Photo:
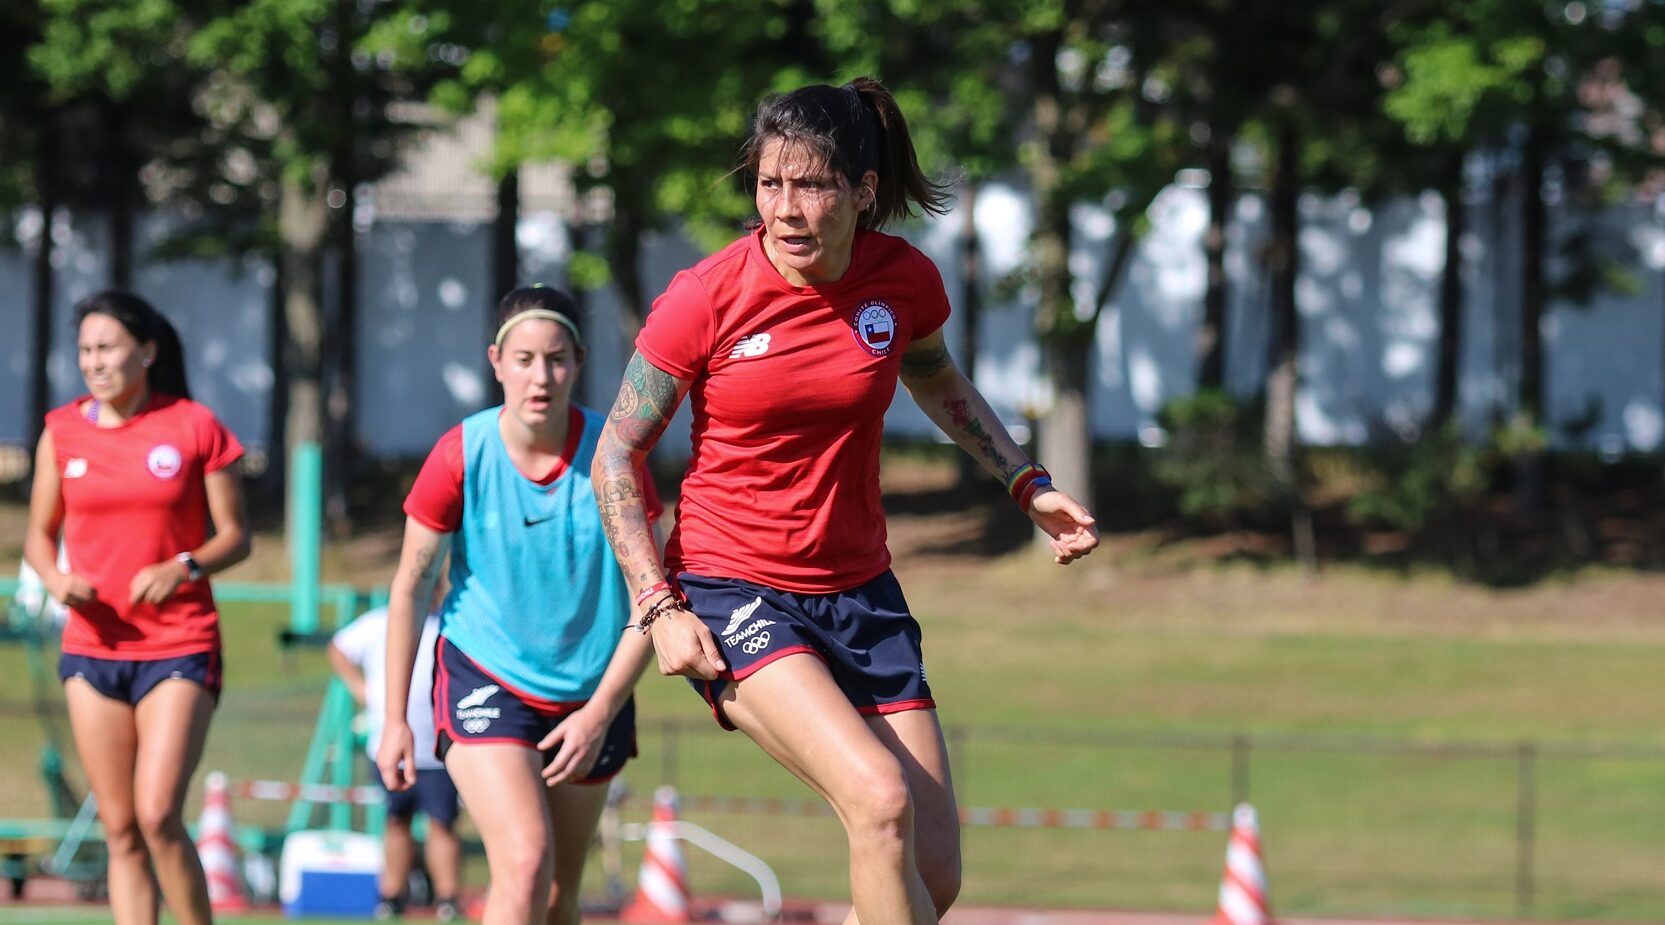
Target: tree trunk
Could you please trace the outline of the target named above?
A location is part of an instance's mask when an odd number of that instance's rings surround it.
[[[978,338],[979,321],[982,309],[982,268],[981,253],[975,219],[976,206],[979,189],[976,181],[967,181],[963,186],[959,205],[962,220],[959,243],[959,252],[962,286],[959,310],[965,335],[961,351],[960,366],[967,378],[974,382],[979,349]],[[970,454],[962,453],[957,455],[959,487],[965,489],[987,481],[988,475]]]
[[[29,440],[31,467],[34,457],[33,451],[44,429],[44,418],[51,406],[49,367],[54,331],[53,307],[55,288],[52,260],[54,247],[53,228],[58,206],[59,193],[57,173],[58,147],[58,129],[55,115],[48,114],[42,119],[35,171],[35,183],[42,223],[33,263],[32,322],[30,351]]]
[[[1063,187],[1063,169],[1072,156],[1076,141],[1066,119],[1065,104],[1057,79],[1056,58],[1062,38],[1053,32],[1035,36],[1030,58],[1035,92],[1033,110],[1036,138],[1031,147],[1028,172],[1037,216],[1032,248],[1038,293],[1034,328],[1046,354],[1046,366],[1054,391],[1054,405],[1041,423],[1037,444],[1040,461],[1050,469],[1058,486],[1092,509],[1090,414],[1088,410],[1088,353],[1092,340],[1092,326],[1076,317],[1068,259],[1073,235],[1068,194]]]
[[[1522,169],[1522,188],[1521,369],[1518,401],[1521,411],[1534,426],[1542,426],[1545,407],[1542,333],[1541,329],[1546,301],[1544,263],[1547,218],[1542,193],[1544,174],[1544,141],[1541,129],[1534,128],[1529,135],[1523,154]]]
[[[1271,245],[1268,253],[1271,266],[1271,354],[1268,370],[1264,432],[1264,451],[1277,505],[1290,515],[1295,555],[1308,570],[1315,566],[1310,520],[1302,495],[1296,408],[1299,379],[1299,317],[1296,299],[1296,285],[1299,269],[1298,239],[1300,178],[1299,173],[1299,136],[1293,125],[1285,125],[1279,129],[1277,173],[1271,193]]]
[[[112,288],[130,290],[133,286],[134,227],[135,219],[137,168],[129,143],[127,128],[128,116],[126,106],[112,102],[105,107],[105,148],[102,167],[108,223],[109,259],[108,283]]]
[[[496,210],[492,226],[492,297],[486,301],[484,322],[487,343],[495,339],[497,306],[502,297],[519,285],[520,269],[517,235],[520,205],[519,170],[508,171],[498,182],[496,189]],[[496,380],[488,359],[483,369],[491,404],[501,403],[503,399],[502,386]]]
[[[330,175],[339,203],[327,216],[337,260],[334,284],[334,311],[325,313],[327,336],[323,344],[326,427],[324,446],[324,523],[336,535],[345,535],[351,528],[349,489],[355,451],[356,345],[358,306],[358,266],[354,218],[358,172],[357,121],[358,84],[350,53],[358,30],[354,21],[354,0],[336,0],[334,19],[336,43],[332,62],[332,93],[337,119],[330,158]]]
[[[1439,192],[1445,204],[1446,232],[1445,255],[1440,288],[1440,310],[1441,322],[1438,347],[1435,398],[1431,416],[1430,430],[1442,430],[1455,416],[1458,400],[1458,380],[1461,354],[1464,295],[1463,291],[1461,241],[1466,229],[1465,208],[1462,195],[1464,153],[1455,149],[1446,155]]]
[[[316,171],[311,181],[286,175],[281,185],[279,208],[279,234],[281,242],[281,274],[284,285],[284,370],[287,383],[287,402],[283,449],[286,463],[295,448],[306,443],[321,444],[324,437],[325,410],[323,404],[322,379],[323,370],[322,341],[324,330],[321,291],[321,251],[328,224],[327,186],[321,171]],[[292,497],[286,504],[286,522],[293,528],[295,516]]]
[[[1225,134],[1223,127],[1216,126],[1209,145],[1209,218],[1204,237],[1207,285],[1205,294],[1203,316],[1193,341],[1198,390],[1218,390],[1224,388],[1225,321],[1227,290],[1225,259],[1226,244],[1235,198],[1230,155],[1232,139]]]
[[[1523,424],[1541,431],[1547,443],[1548,424],[1545,405],[1545,380],[1542,326],[1546,304],[1545,266],[1547,216],[1542,194],[1545,150],[1544,129],[1534,125],[1528,136],[1522,160],[1522,244],[1520,380],[1518,402]],[[1544,508],[1547,492],[1547,461],[1544,448],[1533,448],[1524,453],[1518,464],[1515,491],[1516,503],[1520,510],[1535,511]]]

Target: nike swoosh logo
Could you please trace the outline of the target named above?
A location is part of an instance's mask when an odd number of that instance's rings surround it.
[[[531,527],[553,519],[553,515],[541,518],[535,519],[528,516],[523,516],[523,522],[525,527]]]

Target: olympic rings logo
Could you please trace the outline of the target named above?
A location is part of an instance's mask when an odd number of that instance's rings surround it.
[[[483,732],[490,726],[491,722],[489,719],[479,718],[474,718],[463,721],[462,725],[465,732],[472,734],[478,734]]]
[[[755,654],[766,648],[770,642],[770,635],[766,630],[747,640],[741,647],[746,654]]]

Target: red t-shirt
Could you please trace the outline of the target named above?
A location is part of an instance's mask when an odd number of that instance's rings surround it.
[[[183,582],[163,605],[129,604],[130,582],[139,569],[196,549],[207,539],[209,520],[204,475],[228,467],[243,455],[241,444],[206,408],[187,399],[156,395],[145,410],[116,428],[101,428],[88,421],[79,409],[87,396],[49,412],[44,423],[52,437],[64,505],[63,538],[71,572],[89,581],[97,591],[96,601],[73,609],[62,636],[63,652],[94,657],[145,660],[168,658],[216,649],[220,643],[216,609],[207,580]]]
[[[760,230],[676,276],[650,312],[635,347],[651,365],[691,383],[692,455],[666,554],[670,567],[709,576],[738,578],[797,593],[822,593],[853,588],[881,574],[890,564],[879,486],[879,457],[884,415],[895,393],[902,356],[912,341],[940,329],[950,312],[940,274],[928,258],[903,239],[876,232],[857,232],[849,268],[837,282],[819,287],[791,287],[768,260]]]
[[[457,531],[462,523],[464,488],[463,427],[459,424],[444,434],[430,453],[418,475],[404,504],[406,514],[436,532],[449,533]],[[551,485],[570,469],[583,438],[584,416],[576,406],[569,406],[569,421],[566,443],[551,472],[532,480],[538,485]],[[651,477],[644,468],[637,473],[642,486],[644,503],[650,523],[662,515],[663,506]],[[585,471],[579,476],[588,479],[588,460],[583,460]]]

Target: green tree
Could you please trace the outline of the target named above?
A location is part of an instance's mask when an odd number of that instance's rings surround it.
[[[425,98],[430,83],[454,69],[443,57],[420,69],[394,69],[388,57],[363,50],[360,43],[385,20],[406,15],[398,5],[347,0],[254,0],[243,4],[217,5],[204,13],[187,39],[188,59],[199,66],[215,68],[220,81],[214,107],[218,130],[249,140],[254,148],[268,153],[276,187],[276,265],[281,288],[285,458],[300,443],[321,443],[332,450],[326,469],[328,514],[339,529],[348,521],[345,489],[353,424],[353,379],[355,374],[356,258],[352,220],[355,188],[391,167],[399,140],[418,129],[393,117],[390,103]],[[337,253],[336,311],[326,314],[324,256],[332,244]]]

